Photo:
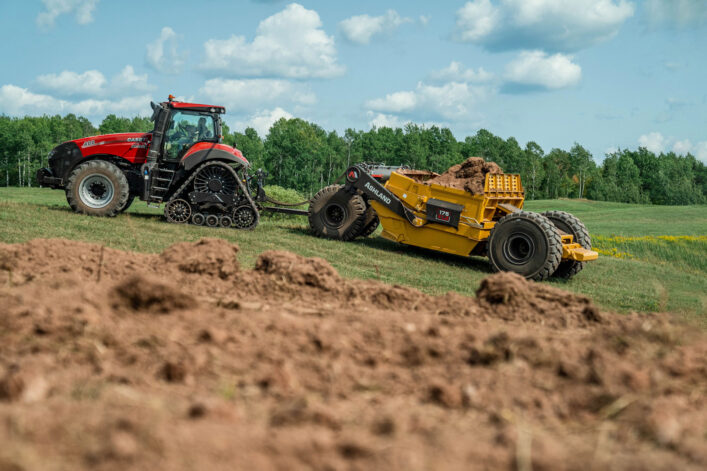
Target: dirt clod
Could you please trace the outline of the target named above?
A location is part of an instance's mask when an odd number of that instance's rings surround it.
[[[487,174],[499,174],[503,173],[502,169],[494,162],[486,162],[482,157],[470,157],[463,162],[453,166],[440,175],[430,179],[427,183],[432,183],[453,188],[464,190],[474,195],[483,194],[484,190],[485,179]]]
[[[205,238],[195,243],[188,242],[175,244],[164,251],[161,255],[162,262],[176,265],[182,272],[203,275],[211,275],[226,279],[238,272],[239,266],[237,255],[239,249],[237,245],[228,243],[222,239],[210,238]]]
[[[140,275],[134,275],[117,284],[112,291],[114,301],[113,305],[117,308],[125,308],[136,311],[144,311],[161,314],[167,314],[174,310],[194,308],[197,304],[195,298],[186,293],[180,292],[177,288],[157,280],[146,278]]]
[[[15,371],[9,371],[0,381],[0,400],[13,401],[20,398],[25,388],[25,382],[21,374]]]
[[[341,280],[335,269],[326,261],[320,258],[306,258],[289,252],[279,251],[267,251],[260,255],[255,266],[255,270],[267,274],[276,276],[287,282],[297,285],[308,286],[319,288],[329,291],[334,291],[341,285]]]
[[[179,382],[183,382],[186,377],[187,373],[186,367],[182,362],[169,361],[165,362],[160,371],[160,375],[165,381],[175,383]]]

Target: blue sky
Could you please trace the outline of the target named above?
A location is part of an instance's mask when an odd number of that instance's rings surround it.
[[[149,100],[162,101],[171,93],[188,100],[226,105],[228,125],[239,130],[252,125],[263,135],[276,118],[296,116],[340,132],[347,128],[368,129],[372,126],[401,126],[407,122],[450,127],[459,140],[483,127],[502,137],[515,136],[522,145],[533,139],[547,151],[554,147],[568,148],[576,141],[588,148],[599,162],[611,149],[644,146],[654,151],[690,152],[707,162],[707,60],[707,0],[589,0],[355,1],[204,0],[200,1],[2,0],[0,4],[1,67],[0,72],[0,113],[13,116],[76,113],[99,123],[107,113],[129,116],[150,113]]]

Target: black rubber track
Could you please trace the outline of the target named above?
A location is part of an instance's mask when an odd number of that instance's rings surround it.
[[[488,255],[492,268],[496,271],[513,271],[536,281],[546,280],[555,272],[561,261],[562,251],[562,243],[560,234],[550,220],[538,213],[519,211],[505,216],[498,221],[492,230],[488,243]],[[523,240],[523,238],[529,239],[531,248],[522,263],[513,263],[508,255],[508,250],[512,240]]]
[[[363,228],[364,216],[366,209],[366,205],[362,197],[356,194],[350,194],[339,185],[331,185],[322,189],[312,198],[309,209],[309,221],[311,230],[316,236],[347,241],[352,240],[360,234]]]
[[[563,211],[547,211],[542,214],[552,222],[557,229],[568,234],[573,235],[574,241],[580,244],[583,248],[591,250],[591,238],[585,226],[578,218],[571,214]],[[553,276],[565,279],[570,279],[578,273],[584,268],[584,262],[572,260],[564,260],[559,265]]]
[[[67,201],[73,211],[83,214],[102,217],[114,217],[122,211],[126,206],[129,196],[129,183],[124,173],[115,165],[107,161],[95,160],[91,160],[76,167],[71,173],[68,179],[66,189],[66,195]],[[83,203],[78,193],[80,182],[86,178],[94,174],[100,174],[108,178],[112,182],[114,189],[114,196],[110,203],[102,208],[91,208]]]
[[[257,207],[251,197],[245,185],[235,169],[226,162],[221,161],[211,160],[203,163],[194,170],[191,173],[176,191],[170,197],[169,201],[176,199],[181,195],[186,196],[186,192],[189,187],[194,188],[193,183],[200,171],[217,166],[221,167],[233,175],[238,188],[241,192],[236,191],[244,196],[247,202],[237,207],[231,213],[223,212],[217,216],[227,216],[233,219],[233,213],[242,206],[246,205],[250,207],[254,215],[254,222],[247,227],[238,227],[236,223],[232,227],[238,229],[253,230],[258,224],[260,219],[260,215]],[[199,213],[201,208],[195,207],[193,212]],[[203,212],[202,215],[206,218],[210,213]],[[192,220],[192,225],[197,223]],[[207,226],[210,227],[217,227],[215,226]]]

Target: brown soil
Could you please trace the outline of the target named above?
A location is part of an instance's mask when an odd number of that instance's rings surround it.
[[[217,239],[174,245],[158,256],[126,252],[61,239],[0,246],[0,469],[145,469],[671,469],[704,469],[707,465],[707,336],[664,315],[621,315],[600,311],[589,299],[509,274],[496,274],[483,280],[476,299],[455,294],[433,297],[405,287],[342,279],[327,262],[278,251],[262,254],[254,270],[242,270],[236,261],[237,247]]]
[[[427,183],[431,183],[454,188],[464,190],[476,195],[484,193],[484,188],[485,178],[488,173],[495,174],[499,174],[503,173],[502,169],[494,162],[486,162],[482,157],[469,157],[463,163],[452,166],[445,172],[438,176],[429,179]]]

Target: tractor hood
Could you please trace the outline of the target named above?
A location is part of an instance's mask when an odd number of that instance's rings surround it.
[[[152,139],[152,133],[120,133],[95,136],[69,141],[77,146],[83,158],[95,155],[109,155],[121,157],[132,163],[140,164],[145,162]],[[232,161],[241,165],[250,166],[241,151],[233,147],[224,144],[213,142],[197,142],[191,146],[181,158],[182,162],[188,167],[194,163],[216,158],[227,161]]]
[[[71,141],[77,145],[84,157],[96,154],[108,154],[123,157],[136,157],[136,154],[145,154],[152,137],[152,133],[118,133],[116,134],[110,134],[94,136],[78,139]]]

